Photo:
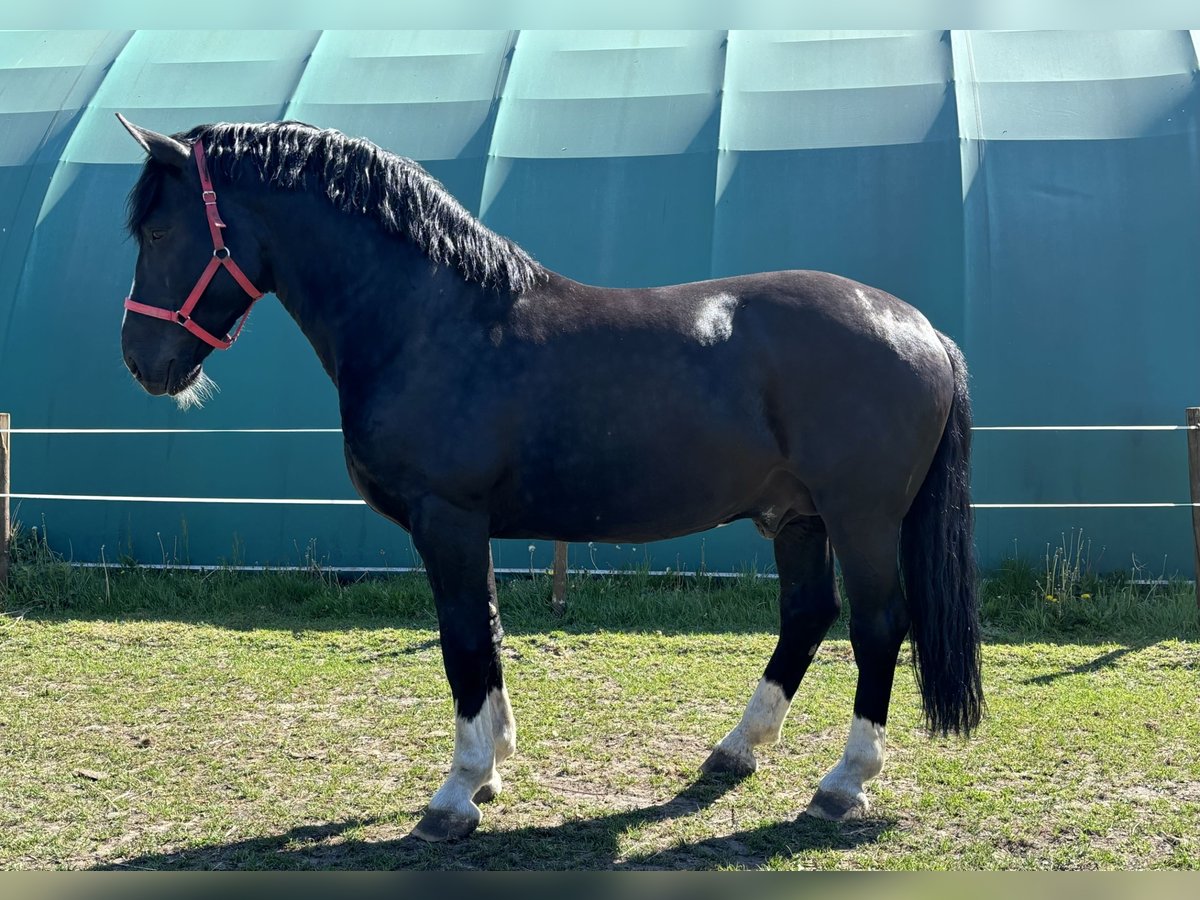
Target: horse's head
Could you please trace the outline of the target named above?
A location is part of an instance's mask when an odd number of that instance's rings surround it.
[[[237,335],[228,333],[259,296],[266,277],[263,249],[254,234],[252,212],[239,203],[236,192],[223,192],[219,213],[200,139],[187,141],[138,127],[118,114],[122,123],[149,156],[129,199],[129,228],[139,247],[135,275],[126,304],[121,340],[125,364],[144,389],[152,395],[170,394],[184,407],[203,399],[211,385],[201,368],[212,349],[226,349]]]

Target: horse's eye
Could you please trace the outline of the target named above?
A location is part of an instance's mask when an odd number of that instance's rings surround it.
[[[150,240],[155,243],[165,237],[167,233],[165,229],[152,229],[149,233]]]

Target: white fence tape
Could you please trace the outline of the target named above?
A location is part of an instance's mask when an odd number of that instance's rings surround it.
[[[193,497],[27,493],[0,493],[0,497],[7,497],[14,500],[131,502],[266,505],[324,505],[357,506],[365,505],[365,500],[349,498],[257,498],[235,497]],[[1200,507],[1200,503],[1180,502],[1117,502],[1083,503],[1070,502],[1066,503],[975,503],[971,506],[976,509],[1147,509]]]
[[[11,428],[8,433],[18,435],[67,435],[90,434],[106,435],[115,434],[129,435],[136,434],[341,434],[341,428],[277,428],[207,429],[169,429],[109,428]]]
[[[20,500],[91,501],[170,503],[234,504],[269,505],[365,505],[364,500],[347,498],[319,499],[297,498],[191,497],[109,495],[48,494],[38,493],[11,493],[4,495],[11,499]]]
[[[43,493],[10,493],[0,495],[15,500],[134,502],[266,505],[326,505],[359,506],[366,505],[361,499],[328,498],[163,497],[158,496],[55,494]],[[203,428],[193,429],[171,428],[11,428],[8,433],[15,435],[86,435],[219,434],[341,434],[341,428]],[[1183,431],[1200,428],[1192,425],[1086,425],[1014,426],[976,426],[971,430],[981,432],[1070,432],[1121,431],[1144,432]],[[1200,504],[1185,502],[1114,502],[1110,503],[976,503],[971,505],[976,509],[1135,509],[1190,508]]]
[[[205,434],[341,434],[341,428],[198,428],[194,429],[172,428],[153,429],[149,428],[10,428],[9,433],[15,435],[73,435],[94,434],[98,435]],[[1183,431],[1196,429],[1200,426],[1182,425],[1064,425],[1040,426],[974,426],[971,430],[979,432],[1076,432],[1099,431]]]

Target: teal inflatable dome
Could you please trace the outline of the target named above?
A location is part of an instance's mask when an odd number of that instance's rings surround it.
[[[423,163],[463,204],[549,266],[579,280],[608,285],[663,284],[780,267],[829,270],[879,286],[914,304],[961,344],[972,367],[976,422],[982,426],[1176,425],[1200,398],[1200,82],[1195,35],[1182,32],[913,33],[669,32],[76,32],[0,33],[0,406],[19,428],[242,429],[337,428],[336,395],[296,327],[270,298],[259,305],[237,347],[207,366],[222,391],[205,409],[186,412],[142,394],[122,366],[117,335],[136,250],[122,230],[124,201],[142,158],[113,113],[163,132],[204,122],[297,119],[364,137]],[[973,482],[982,557],[988,566],[1015,552],[1039,562],[1049,543],[1082,527],[1098,568],[1190,574],[1192,558],[1189,508],[990,508],[995,504],[1188,502],[1184,431],[1137,431],[979,431]],[[23,525],[46,526],[51,545],[78,561],[113,561],[408,567],[417,563],[406,535],[361,506],[25,499],[13,501]],[[12,492],[42,496],[353,499],[336,433],[14,434]],[[742,524],[660,545],[572,547],[574,566],[731,570],[771,568],[771,546]],[[549,544],[496,543],[496,567],[523,570],[550,565]]]

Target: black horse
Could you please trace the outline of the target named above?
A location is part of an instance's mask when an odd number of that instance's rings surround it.
[[[478,805],[501,790],[496,766],[515,751],[515,725],[502,675],[500,620],[488,539],[521,537],[581,541],[650,541],[692,533],[747,517],[772,541],[780,580],[779,642],[741,720],[714,749],[703,770],[744,774],[756,769],[754,746],[777,739],[792,697],[840,606],[833,563],[836,553],[851,603],[851,638],[860,675],[845,755],[821,782],[807,812],[833,820],[861,816],[869,807],[863,784],[882,769],[886,718],[899,648],[910,630],[927,726],[935,733],[968,732],[979,722],[982,705],[968,467],[971,416],[965,365],[959,349],[912,307],[882,291],[820,271],[784,271],[655,288],[618,290],[583,285],[547,269],[470,215],[419,165],[362,140],[296,123],[204,125],[172,138],[121,120],[150,156],[130,196],[128,226],[140,249],[121,337],[125,362],[146,391],[188,402],[203,385],[202,363],[262,292],[274,292],[310,341],[339,394],[346,462],[354,484],[369,506],[411,532],[432,586],[456,718],[454,762],[414,834],[431,841],[466,836],[483,818]]]

